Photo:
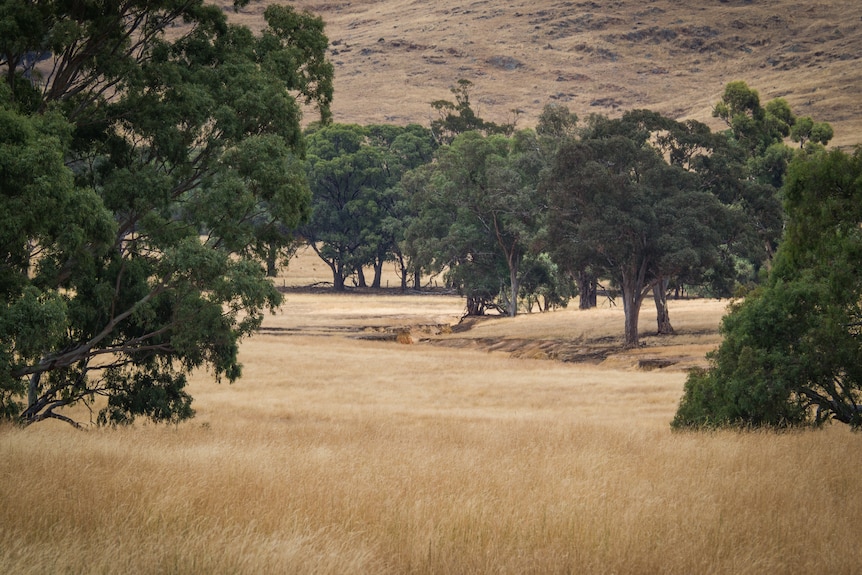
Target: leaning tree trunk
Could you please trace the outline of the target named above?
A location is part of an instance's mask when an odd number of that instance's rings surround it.
[[[670,321],[667,300],[667,288],[669,281],[663,278],[657,282],[653,288],[653,295],[656,307],[658,331],[656,332],[660,335],[671,335],[675,333]]]
[[[358,287],[363,288],[367,288],[367,284],[363,268],[362,266],[358,266],[356,272],[357,273]]]

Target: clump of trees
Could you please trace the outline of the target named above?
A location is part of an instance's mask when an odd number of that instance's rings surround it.
[[[742,82],[729,83],[714,113],[728,123],[728,131],[716,134],[699,121],[679,122],[647,110],[630,111],[617,120],[593,115],[583,123],[563,106],[547,106],[535,130],[515,130],[514,123],[501,125],[482,119],[471,107],[469,82],[463,80],[452,90],[456,100],[431,103],[440,114],[428,132],[415,125],[400,135],[390,126],[390,138],[372,138],[368,130],[380,132],[382,126],[311,127],[308,169],[314,194],[314,216],[302,232],[333,271],[333,287],[344,290],[346,278],[354,276],[357,285],[366,286],[363,267],[374,266],[376,279],[383,261],[398,261],[405,289],[409,274],[417,288],[419,273],[443,274],[447,285],[465,295],[467,315],[482,315],[488,310],[515,316],[520,306],[531,310],[540,293],[547,305],[565,305],[571,293],[579,293],[581,307],[594,306],[600,278],[624,300],[626,345],[638,345],[638,315],[644,299],[652,294],[658,317],[657,333],[674,333],[667,305],[668,291],[694,285],[704,293],[725,297],[755,283],[760,269],[770,265],[784,225],[778,191],[794,151],[783,141],[788,137],[803,144],[803,150],[815,149],[831,137],[831,127],[795,117],[784,99],[773,100],[762,106],[758,94]],[[393,152],[392,142],[410,140],[409,153]]]

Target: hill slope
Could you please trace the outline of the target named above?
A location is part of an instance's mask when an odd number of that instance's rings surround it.
[[[325,19],[336,71],[334,114],[336,122],[429,123],[433,116],[429,103],[439,98],[452,99],[448,90],[460,77],[474,82],[473,99],[483,117],[499,122],[511,118],[511,109],[521,110],[518,126],[532,126],[545,103],[562,102],[581,117],[596,112],[613,116],[631,108],[650,108],[679,119],[694,118],[719,127],[710,112],[727,82],[741,79],[760,92],[763,102],[775,97],[786,97],[796,113],[832,123],[837,135],[833,143],[844,146],[862,142],[862,3],[857,0],[829,0],[801,4],[787,0],[702,0],[696,3],[671,0],[562,1],[558,0],[471,1],[441,0],[298,0],[292,5],[318,13]],[[263,11],[266,2],[251,5],[234,17],[253,24]]]

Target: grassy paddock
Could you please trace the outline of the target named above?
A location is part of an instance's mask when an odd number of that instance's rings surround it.
[[[454,320],[462,308],[458,298],[418,296],[369,297],[289,294],[284,313],[267,321],[270,330],[243,344],[244,378],[234,385],[215,385],[202,373],[191,382],[198,417],[177,427],[147,425],[77,432],[56,421],[24,429],[0,426],[0,564],[4,573],[856,573],[862,563],[861,438],[836,425],[819,432],[674,434],[668,428],[686,376],[682,370],[641,372],[617,357],[595,366],[511,357],[479,350],[356,340],[348,336],[379,325],[435,323]],[[574,310],[487,322],[473,329],[483,337],[585,336],[623,327],[619,308],[579,312]],[[671,316],[692,346],[715,326],[722,306],[672,301]]]

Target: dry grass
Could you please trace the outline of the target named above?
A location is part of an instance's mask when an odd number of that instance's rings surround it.
[[[507,120],[511,109],[523,110],[519,126],[533,126],[545,103],[562,102],[583,118],[594,112],[616,115],[627,109],[650,108],[679,119],[694,118],[722,128],[710,115],[727,82],[745,79],[765,100],[785,96],[797,113],[832,123],[836,131],[835,144],[845,146],[859,143],[862,130],[862,65],[862,4],[856,0],[826,0],[801,5],[790,0],[683,2],[671,0],[619,0],[612,2],[541,0],[516,0],[504,3],[482,0],[466,3],[453,0],[367,0],[357,1],[299,0],[291,4],[314,11],[324,18],[331,43],[331,59],[336,67],[334,114],[337,122],[429,123],[432,117],[430,101],[452,97],[448,90],[460,77],[474,82],[474,102],[482,116],[497,122]],[[252,4],[233,17],[252,26],[259,26],[266,2]]]
[[[862,455],[859,438],[838,425],[819,432],[675,434],[668,429],[686,375],[681,371],[643,371],[613,357],[596,365],[529,359],[478,350],[353,339],[379,327],[428,325],[456,321],[464,304],[455,297],[290,293],[283,313],[266,321],[267,331],[242,345],[245,377],[234,385],[215,385],[202,373],[191,384],[199,416],[177,427],[147,425],[80,432],[52,421],[25,429],[0,427],[0,564],[4,573],[854,573],[862,562],[862,482],[856,464]],[[592,338],[621,329],[621,310],[608,308],[587,312],[567,311],[484,322],[465,334],[415,334],[415,338]],[[713,334],[722,306],[713,302],[673,302],[671,312],[679,330]]]

